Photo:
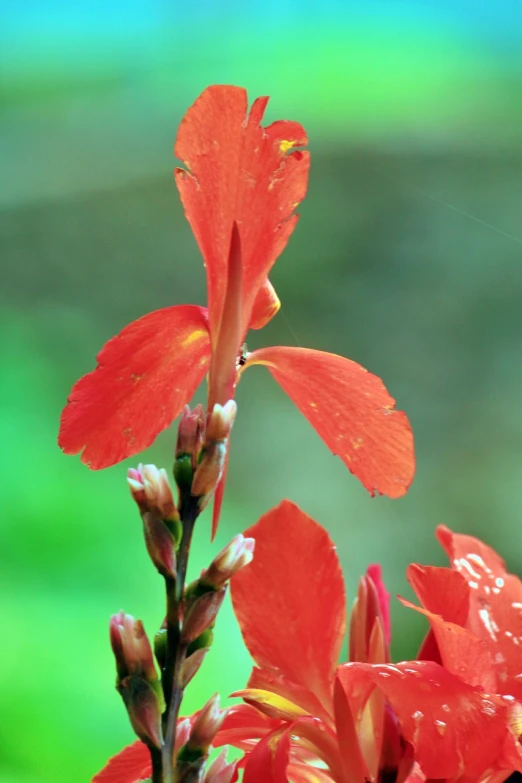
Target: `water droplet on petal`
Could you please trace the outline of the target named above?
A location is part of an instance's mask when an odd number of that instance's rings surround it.
[[[447,724],[443,721],[439,720],[435,720],[434,723],[436,729],[438,733],[442,736],[445,734],[447,728]]]

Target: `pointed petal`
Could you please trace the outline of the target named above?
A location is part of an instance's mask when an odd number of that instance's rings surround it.
[[[339,745],[342,750],[342,761],[344,768],[345,779],[351,783],[362,783],[370,778],[365,760],[364,760],[358,738],[353,714],[343,684],[336,678],[334,694],[335,720]]]
[[[385,637],[386,644],[390,646],[391,638],[390,601],[390,594],[387,590],[382,575],[382,569],[380,564],[373,564],[367,567],[367,576],[371,578],[375,586],[378,596],[381,616]]]
[[[497,688],[497,684],[492,652],[486,641],[478,638],[470,631],[452,622],[447,622],[439,615],[418,607],[399,597],[404,606],[411,608],[423,614],[428,618],[436,640],[442,664],[448,671],[464,680],[467,684],[480,687],[483,691],[495,693]]]
[[[92,783],[136,783],[139,781],[147,779],[151,774],[151,766],[150,753],[146,745],[138,740],[110,759],[107,765],[96,775],[92,778]]]
[[[380,379],[357,364],[340,356],[309,349],[288,347],[272,347],[254,351],[248,358],[247,365],[264,364],[331,450],[338,455],[371,494],[380,493],[394,498],[405,494],[413,478],[415,467],[412,431],[405,412],[394,410],[395,403]]]
[[[207,274],[211,331],[214,336],[219,324],[225,295],[226,265],[229,239],[233,221],[239,224],[243,251],[243,333],[247,328],[254,301],[273,264],[284,248],[296,223],[295,208],[306,194],[309,160],[307,152],[291,150],[307,143],[306,133],[298,123],[281,121],[264,128],[260,124],[268,98],[256,99],[248,115],[246,90],[234,86],[213,85],[205,90],[187,112],[179,128],[174,151],[188,171],[181,169],[176,170],[176,180],[186,214],[204,258]]]
[[[504,562],[494,550],[473,536],[454,534],[447,527],[441,526],[437,530],[438,539],[449,556],[452,567],[464,577],[469,587],[470,605],[467,627],[480,638],[488,641],[494,650],[499,692],[513,696],[522,702],[522,682],[521,671],[522,649],[522,582],[517,576],[510,574],[506,571]]]
[[[257,330],[262,328],[276,315],[280,308],[281,303],[277,294],[274,288],[267,278],[259,291],[254,302],[250,323],[248,328]]]
[[[426,566],[411,564],[407,570],[407,578],[423,607],[432,613],[440,615],[446,621],[465,626],[469,612],[470,601],[469,588],[462,574],[447,568]]]
[[[346,625],[344,580],[334,546],[326,531],[291,502],[283,501],[280,505],[263,516],[245,535],[256,539],[254,560],[231,579],[231,592],[234,609],[246,644],[254,660],[263,668],[274,669],[281,675],[310,691],[331,711],[334,676]]]
[[[486,695],[478,689],[471,687],[435,663],[417,661],[391,665],[345,664],[339,667],[339,679],[350,702],[353,694],[366,688],[369,682],[378,687],[390,702],[401,725],[403,737],[415,747],[415,757],[427,778],[456,778],[464,771],[476,780],[489,768],[494,766],[502,751],[502,746],[507,734],[507,710],[500,700]]]
[[[82,453],[82,461],[94,470],[108,467],[147,448],[161,431],[168,427],[192,396],[205,374],[209,365],[210,351],[206,310],[195,306],[177,306],[155,311],[133,322],[105,344],[97,357],[98,367],[80,379],[74,386],[62,413],[58,443],[66,454]]]
[[[290,741],[287,731],[278,731],[262,739],[255,748],[248,756],[246,761],[243,779],[243,783],[287,783],[288,779],[286,773],[289,761],[290,747]]]

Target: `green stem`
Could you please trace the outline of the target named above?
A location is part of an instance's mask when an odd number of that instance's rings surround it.
[[[187,650],[187,645],[181,643],[181,612],[191,540],[196,519],[199,513],[196,498],[189,497],[180,510],[180,514],[183,527],[182,537],[177,555],[177,576],[175,580],[166,578],[167,630],[167,646],[162,681],[166,705],[163,721],[164,744],[162,750],[162,783],[175,783],[174,778],[175,762],[173,757],[176,734],[176,728],[183,692],[181,684],[181,673]]]
[[[149,747],[151,757],[152,767],[152,783],[163,783],[162,760],[162,751],[156,748]]]

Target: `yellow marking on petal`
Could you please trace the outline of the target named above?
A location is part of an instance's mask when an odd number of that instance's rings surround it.
[[[351,441],[352,445],[352,447],[356,450],[360,448],[363,444],[364,442],[363,438],[360,437],[356,439]]]
[[[314,402],[309,402],[309,406],[315,409],[316,407],[317,409],[317,404]]]
[[[181,342],[181,347],[186,347],[196,341],[202,338],[207,336],[207,332],[202,330],[195,330],[188,334]]]
[[[294,147],[296,143],[296,141],[288,140],[281,140],[279,144],[281,153],[284,154],[290,149]]]
[[[231,695],[242,698],[246,702],[256,707],[262,712],[270,717],[286,720],[293,720],[310,714],[289,700],[275,693],[261,689],[245,689],[237,692]]]

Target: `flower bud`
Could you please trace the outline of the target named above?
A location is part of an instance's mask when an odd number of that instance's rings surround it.
[[[189,601],[185,607],[181,635],[181,639],[184,644],[189,644],[199,637],[209,626],[212,626],[223,601],[226,591],[226,587],[219,590],[209,590]]]
[[[131,616],[121,612],[112,617],[110,623],[110,639],[117,666],[117,688],[126,706],[132,726],[137,735],[143,742],[156,747],[161,747],[161,715],[164,708],[163,694],[155,666],[151,647],[142,623]]]
[[[214,738],[221,726],[227,713],[227,710],[221,710],[219,696],[216,692],[199,713],[193,725],[187,745],[188,749],[206,753]]]
[[[199,507],[201,511],[207,505],[221,478],[226,460],[227,442],[237,411],[237,406],[234,400],[230,400],[223,406],[215,404],[212,412],[208,418],[204,445],[200,462],[196,470],[192,484],[191,491],[192,496],[200,498]]]
[[[152,561],[161,575],[167,578],[176,579],[176,538],[168,524],[151,512],[147,512],[142,513],[142,517],[145,541],[148,553]]]
[[[162,520],[174,522],[179,520],[179,515],[176,508],[172,492],[165,469],[159,469],[153,465],[144,465],[140,464],[137,469],[129,469],[127,479],[131,493],[142,514],[148,512],[153,514]]]
[[[203,783],[235,783],[238,777],[239,772],[237,768],[239,762],[237,760],[230,763],[227,762],[227,748],[225,747],[208,768],[203,779]]]
[[[205,415],[203,406],[199,404],[191,411],[189,406],[185,405],[179,422],[177,442],[175,452],[176,459],[186,455],[190,455],[193,469],[195,470],[203,443],[205,424]]]
[[[123,679],[118,686],[118,690],[123,699],[133,728],[137,736],[148,745],[160,748],[162,744],[161,719],[163,704],[160,695],[160,686],[158,682],[156,688],[140,676],[128,676]]]
[[[380,571],[371,566],[364,577],[360,580],[356,599],[353,606],[350,619],[349,653],[350,661],[354,661],[373,664],[388,663],[390,659],[384,624],[383,606],[381,602],[381,594],[375,581],[373,575],[377,573],[380,579]]]
[[[156,684],[158,677],[150,643],[146,635],[142,622],[121,611],[116,615],[112,616],[110,622],[110,642],[116,661],[118,679],[121,680],[129,675],[141,677],[151,684]]]
[[[200,580],[201,584],[210,586],[215,589],[218,589],[225,585],[234,574],[246,565],[252,561],[255,544],[255,539],[251,538],[245,538],[242,534],[238,534],[232,540],[214,559],[209,567],[201,575]]]

